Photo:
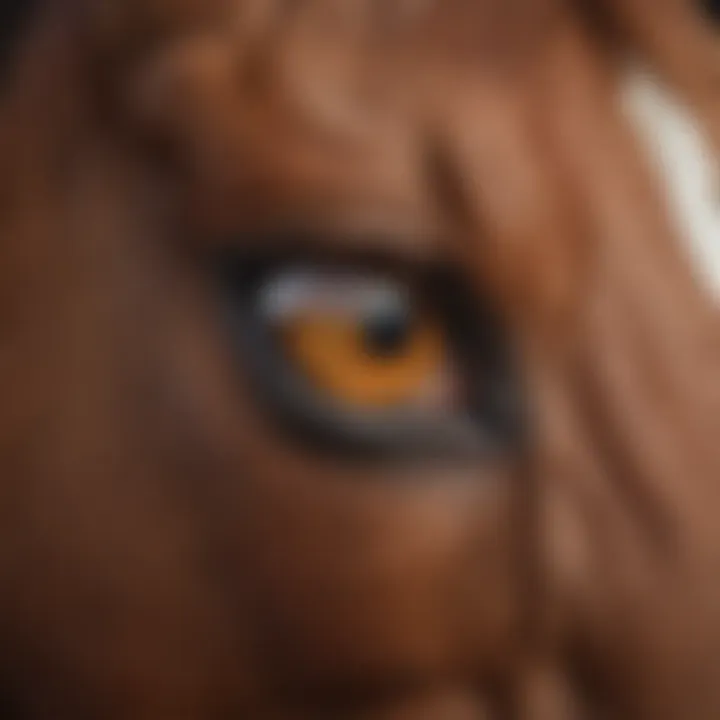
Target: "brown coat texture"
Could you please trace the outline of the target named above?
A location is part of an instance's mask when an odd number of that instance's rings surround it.
[[[694,278],[656,182],[616,101],[620,77],[628,61],[646,63],[690,105],[720,147],[720,47],[711,26],[687,0],[429,0],[47,0],[17,48],[0,97],[0,681],[17,720],[365,719],[370,720],[574,719],[709,720],[720,718],[720,344],[717,306]],[[490,463],[460,461],[367,463],[314,450],[287,437],[255,399],[242,361],[229,350],[207,265],[218,253],[253,254],[252,240],[278,225],[285,239],[273,252],[334,256],[349,264],[369,252],[402,266],[447,265],[496,301],[519,352],[530,421],[530,446]],[[326,238],[321,247],[293,246],[296,227]]]

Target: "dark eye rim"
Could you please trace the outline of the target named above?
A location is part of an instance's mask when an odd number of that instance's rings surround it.
[[[273,274],[304,262],[301,257],[223,253],[216,261],[215,270],[220,290],[225,325],[228,330],[233,351],[247,374],[258,403],[285,432],[321,452],[339,453],[365,459],[441,456],[499,456],[517,453],[525,441],[526,422],[514,353],[499,317],[488,302],[474,297],[460,277],[446,269],[431,269],[422,272],[423,295],[428,294],[446,325],[462,372],[470,376],[476,373],[491,380],[482,387],[469,387],[468,407],[456,416],[434,417],[405,412],[379,413],[351,410],[318,393],[295,367],[287,361],[272,332],[255,310],[255,299],[259,286]],[[397,268],[377,262],[343,262],[335,258],[305,258],[304,265],[316,268],[319,264],[340,270],[396,273]]]

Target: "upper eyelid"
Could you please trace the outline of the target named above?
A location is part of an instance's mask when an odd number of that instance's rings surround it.
[[[258,252],[339,253],[337,254],[395,256],[405,264],[422,264],[439,262],[444,254],[444,233],[437,227],[416,218],[379,215],[374,221],[370,212],[362,219],[363,211],[359,209],[350,214],[338,213],[319,217],[314,212],[311,217],[303,217],[297,212],[283,220],[281,209],[265,223],[261,220],[248,223],[240,219],[237,228],[218,231],[205,229],[201,224],[193,229],[193,234],[201,236],[199,242],[212,249]]]
[[[286,267],[293,265],[327,270],[331,268],[366,275],[373,273],[411,284],[418,278],[452,266],[452,258],[445,254],[439,240],[426,238],[427,244],[422,248],[413,245],[416,237],[383,233],[364,234],[352,231],[329,233],[322,230],[271,230],[263,229],[255,232],[244,231],[210,243],[209,251],[212,262],[225,261],[228,266],[279,265]]]

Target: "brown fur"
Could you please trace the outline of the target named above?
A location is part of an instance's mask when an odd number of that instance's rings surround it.
[[[720,143],[716,90],[717,46],[710,30],[683,0],[598,2],[594,8],[567,0],[445,0],[436,3],[239,0],[110,0],[100,3],[48,3],[18,55],[0,107],[0,516],[0,668],[14,702],[36,720],[207,720],[226,717],[451,720],[515,717],[544,720],[598,717],[707,720],[720,716],[720,411],[717,312],[691,275],[654,183],[615,102],[621,56],[632,48],[689,99]],[[522,353],[534,419],[532,453],[499,466],[368,468],[325,458],[288,443],[248,397],[247,381],[228,353],[202,262],[221,242],[269,224],[333,229],[338,253],[350,253],[347,231],[382,230],[386,253],[417,262],[453,262],[501,302]],[[590,22],[591,10],[603,16],[603,32]]]

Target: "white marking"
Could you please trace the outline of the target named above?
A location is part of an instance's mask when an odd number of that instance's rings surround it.
[[[640,71],[634,71],[627,76],[622,93],[624,107],[661,177],[666,189],[670,211],[677,225],[701,282],[705,283],[720,302],[720,162],[702,128],[689,110],[654,78]]]

